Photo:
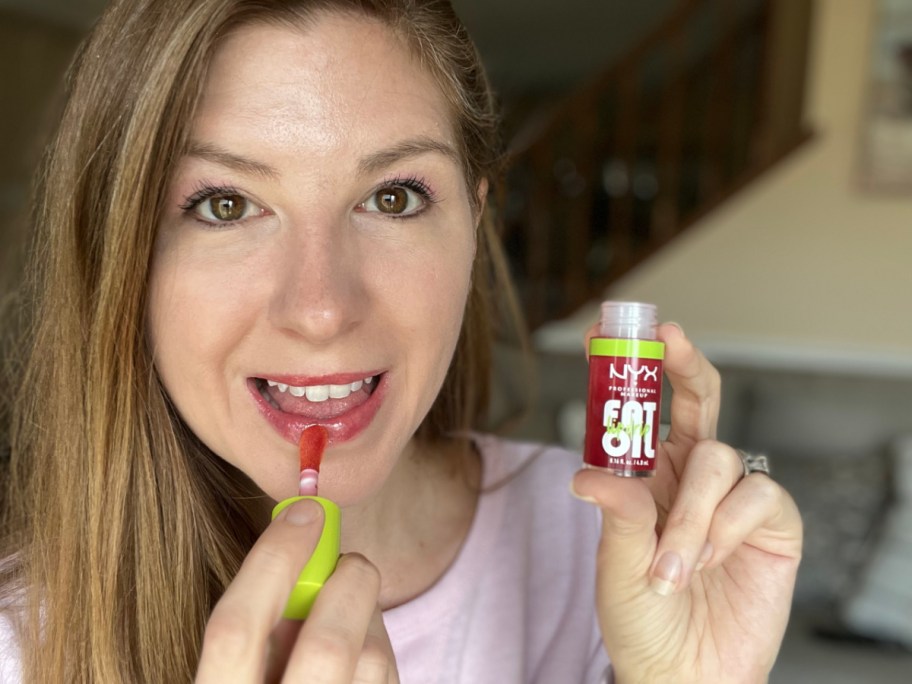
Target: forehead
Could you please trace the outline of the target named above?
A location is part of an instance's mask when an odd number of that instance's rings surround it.
[[[255,138],[265,151],[296,153],[335,153],[388,145],[397,137],[423,135],[443,140],[456,148],[450,108],[436,81],[412,55],[403,39],[381,21],[347,14],[323,13],[299,24],[254,23],[237,28],[229,34],[214,55],[194,125],[194,138],[229,136],[241,140]]]

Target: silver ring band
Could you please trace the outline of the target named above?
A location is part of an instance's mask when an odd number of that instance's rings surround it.
[[[759,454],[751,454],[740,449],[735,450],[741,460],[744,471],[743,476],[745,477],[756,472],[764,473],[765,475],[770,476],[769,458],[765,455]]]

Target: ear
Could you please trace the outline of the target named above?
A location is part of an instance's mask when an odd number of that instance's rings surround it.
[[[490,187],[487,178],[481,178],[476,189],[477,205],[474,218],[474,224],[473,240],[474,244],[473,263],[474,270],[475,257],[477,254],[479,235],[479,231],[486,207],[486,202]]]
[[[476,229],[480,223],[481,218],[484,213],[486,206],[486,202],[490,187],[487,178],[481,178],[476,189],[477,205],[478,209],[475,217]]]

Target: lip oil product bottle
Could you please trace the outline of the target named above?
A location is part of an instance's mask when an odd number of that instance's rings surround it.
[[[606,301],[602,303],[599,334],[590,340],[589,375],[584,463],[588,467],[602,469],[623,477],[652,477],[655,473],[663,373],[664,344],[656,340],[657,312],[654,304]]]

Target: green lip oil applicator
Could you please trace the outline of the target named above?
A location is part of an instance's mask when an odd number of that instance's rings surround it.
[[[340,534],[341,516],[339,507],[330,500],[317,496],[318,473],[324,450],[328,441],[328,432],[323,426],[315,425],[304,428],[300,441],[300,471],[299,496],[288,498],[278,503],[271,514],[273,519],[288,506],[301,499],[313,499],[324,509],[324,527],[313,554],[299,576],[290,596],[283,614],[284,618],[302,620],[306,619],[321,588],[335,569],[340,554]]]

